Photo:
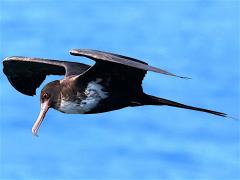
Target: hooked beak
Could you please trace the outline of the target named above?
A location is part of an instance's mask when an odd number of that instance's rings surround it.
[[[50,106],[49,105],[49,100],[44,101],[46,102],[41,103],[41,109],[39,115],[32,128],[32,134],[35,136],[37,136],[38,129],[39,129],[42,122]]]

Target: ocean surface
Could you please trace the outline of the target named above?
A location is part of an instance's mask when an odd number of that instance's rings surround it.
[[[5,57],[15,55],[59,59],[94,64],[90,59],[70,56],[69,50],[75,48],[86,48],[95,49],[117,53],[141,59],[152,65],[183,76],[190,76],[192,80],[185,80],[149,72],[143,82],[143,88],[146,93],[192,105],[224,112],[236,118],[240,118],[240,79],[239,34],[240,30],[239,1],[230,0],[216,1],[189,1],[185,0],[179,1],[109,1],[79,1],[75,0],[57,1],[38,0],[34,1],[0,0],[0,56],[1,62]],[[202,179],[231,180],[240,179],[240,122],[204,113],[168,107],[149,106],[130,108],[94,115],[68,115],[52,110],[48,112],[39,132],[39,138],[31,136],[31,128],[38,115],[40,109],[39,96],[41,89],[46,83],[56,79],[61,79],[61,76],[49,76],[37,91],[37,95],[33,97],[22,95],[12,87],[1,70],[0,73],[0,180],[31,179],[41,180],[110,179],[143,180]]]

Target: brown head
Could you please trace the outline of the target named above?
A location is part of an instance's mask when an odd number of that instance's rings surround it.
[[[57,105],[59,103],[61,94],[60,93],[60,81],[58,80],[51,82],[46,85],[42,90],[40,95],[40,99],[41,107],[40,113],[37,119],[32,128],[32,134],[35,136],[37,136],[37,133],[40,126],[49,108],[55,108]]]

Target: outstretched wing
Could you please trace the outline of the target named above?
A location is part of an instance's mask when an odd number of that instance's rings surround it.
[[[142,61],[129,57],[111,53],[94,50],[80,49],[75,49],[70,51],[70,54],[77,56],[83,56],[92,59],[97,63],[93,66],[87,71],[79,76],[79,81],[88,81],[86,82],[97,80],[95,79],[100,78],[103,84],[107,87],[110,92],[116,92],[116,94],[122,93],[122,94],[131,96],[132,97],[137,94],[142,93],[142,81],[147,71],[152,71],[172,76],[177,76],[169,72],[150,66],[146,63]]]
[[[72,49],[74,50],[70,50],[70,54],[77,56],[83,56],[91,59],[97,62],[98,63],[107,62],[109,63],[110,62],[118,64],[120,64],[138,69],[144,70],[147,71],[151,71],[163,74],[177,77],[182,78],[187,78],[188,80],[188,77],[185,77],[179,76],[164,70],[151,66],[144,62],[130,57],[125,56],[112,53],[95,50],[85,49]]]
[[[37,89],[45,79],[47,75],[63,75],[68,76],[81,74],[91,67],[90,66],[80,63],[62,61],[37,58],[33,58],[17,56],[13,56],[11,57],[5,58],[3,62],[3,67],[4,65],[3,71],[14,88],[23,94],[32,96],[35,95]]]

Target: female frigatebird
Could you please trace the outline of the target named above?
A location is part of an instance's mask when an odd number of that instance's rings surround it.
[[[5,58],[3,62],[4,67],[3,71],[14,88],[23,94],[31,96],[35,95],[36,90],[48,75],[65,75],[64,79],[54,81],[49,83],[42,89],[40,97],[41,105],[41,111],[35,123],[32,128],[32,134],[36,135],[39,128],[49,108],[53,108],[64,113],[77,114],[85,114],[106,112],[130,106],[157,105],[165,105],[205,112],[220,116],[227,117],[225,113],[218,112],[206,109],[189,106],[165,99],[149,95],[144,93],[141,85],[144,77],[147,71],[153,71],[162,74],[184,78],[158,68],[150,66],[144,62],[133,58],[111,53],[94,50],[82,49],[75,49],[70,51],[70,54],[77,56],[83,56],[91,59],[97,62],[92,66],[87,65],[80,63],[46,59],[15,56]]]

